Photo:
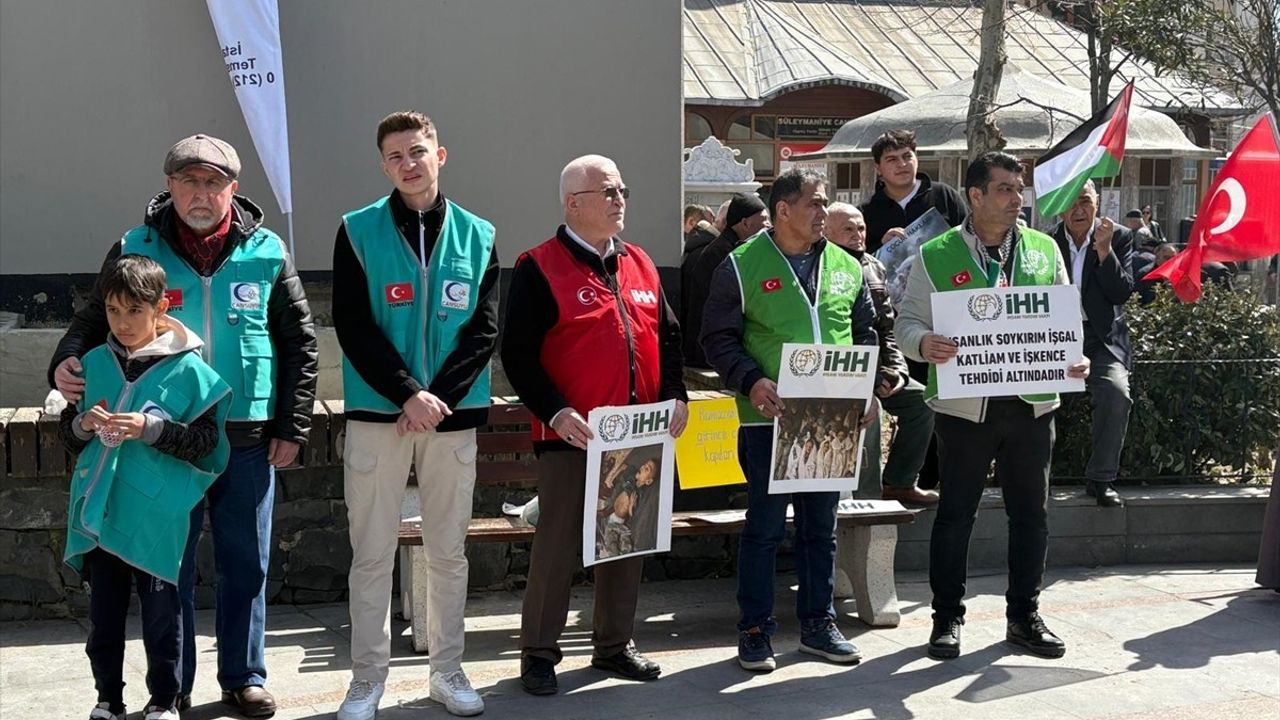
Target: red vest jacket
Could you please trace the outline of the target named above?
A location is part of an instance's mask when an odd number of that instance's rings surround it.
[[[600,406],[648,403],[658,401],[660,384],[659,303],[661,288],[658,273],[650,258],[635,245],[625,244],[625,253],[618,253],[616,279],[602,279],[558,239],[554,237],[529,251],[520,259],[534,261],[549,284],[558,309],[558,320],[544,339],[539,360],[556,388],[584,419],[592,409]],[[534,417],[531,428],[534,442],[561,439],[552,429]]]

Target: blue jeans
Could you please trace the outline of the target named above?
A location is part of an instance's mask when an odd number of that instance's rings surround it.
[[[182,563],[179,582],[183,614],[182,695],[190,695],[194,683],[196,667],[194,606],[196,555],[207,505],[212,534],[216,574],[216,623],[218,682],[224,691],[265,684],[265,589],[270,550],[275,481],[274,469],[267,463],[268,445],[263,443],[255,446],[232,448],[228,467],[192,511],[189,536]]]
[[[796,614],[800,621],[835,619],[833,603],[836,544],[836,510],[839,494],[835,492],[798,493],[790,495],[772,495],[768,493],[769,468],[773,438],[771,426],[742,427],[739,432],[739,459],[748,483],[748,508],[745,527],[740,538],[737,599],[740,611],[738,628],[741,632],[759,626],[767,635],[773,635],[777,626],[773,613],[776,552],[785,535],[787,504],[794,506],[795,556],[799,585]]]

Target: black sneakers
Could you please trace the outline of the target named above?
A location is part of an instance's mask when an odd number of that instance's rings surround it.
[[[927,651],[929,656],[938,659],[952,659],[958,657],[960,653],[961,630],[963,623],[963,618],[934,618]]]
[[[1023,617],[1015,619],[1009,619],[1006,638],[1007,642],[1020,646],[1039,656],[1051,658],[1059,658],[1063,656],[1066,650],[1065,643],[1049,630],[1038,612],[1033,612]]]

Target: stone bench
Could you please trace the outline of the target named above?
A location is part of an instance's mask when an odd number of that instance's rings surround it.
[[[898,534],[897,525],[913,522],[916,514],[895,502],[845,500],[837,519],[837,597],[854,597],[859,617],[871,626],[896,626],[900,620],[894,577],[894,560]],[[478,430],[477,484],[498,484],[537,485],[532,443],[526,426],[530,418],[524,406],[508,401],[495,402],[490,412],[489,425]],[[404,618],[411,620],[414,650],[427,652],[427,562],[421,539],[422,526],[417,491],[411,488],[406,491],[399,531],[401,607]],[[672,531],[674,536],[739,534],[745,525],[745,510],[673,512]],[[531,542],[536,528],[518,517],[476,517],[470,523],[466,540],[472,543],[508,543]]]

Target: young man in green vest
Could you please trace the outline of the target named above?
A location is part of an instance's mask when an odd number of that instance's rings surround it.
[[[776,553],[785,535],[787,504],[795,508],[796,560],[799,583],[796,612],[801,624],[801,651],[839,663],[857,663],[862,656],[837,628],[833,604],[838,492],[769,494],[770,461],[773,443],[773,420],[786,408],[777,391],[782,345],[788,342],[876,346],[875,310],[858,261],[823,238],[827,200],[825,180],[814,172],[787,171],[774,182],[769,199],[775,228],[759,233],[732,251],[714,274],[704,313],[701,339],[708,361],[737,395],[740,423],[739,458],[748,482],[748,510],[738,558],[739,664],[746,670],[769,672],[776,667],[770,640],[778,626],[773,614]],[[864,429],[878,417],[878,402],[874,400],[860,421]]]
[[[464,548],[471,511],[476,468],[476,427],[486,423],[490,403],[489,364],[498,332],[498,264],[493,225],[443,197],[439,189],[439,173],[447,158],[431,119],[419,112],[394,112],[381,121],[376,134],[382,169],[395,188],[390,195],[344,216],[334,248],[333,314],[336,333],[344,355],[343,377],[346,417],[344,490],[353,556],[350,574],[352,682],[337,715],[339,720],[368,720],[376,714],[389,670],[391,587],[402,501],[411,465],[415,468],[429,578],[430,695],[454,715],[479,715],[485,707],[461,668],[468,569]]]
[[[317,345],[307,298],[283,240],[263,225],[263,210],[238,192],[241,164],[234,146],[213,136],[197,134],[174,143],[163,162],[167,188],[149,202],[143,223],[130,230],[109,250],[103,270],[123,254],[140,254],[156,260],[167,273],[168,315],[197,331],[203,340],[202,357],[233,390],[226,426],[231,452],[227,468],[193,509],[179,586],[183,607],[183,662],[181,711],[190,706],[196,670],[195,617],[196,555],[207,507],[217,577],[212,580],[216,595],[217,678],[224,703],[236,706],[247,717],[267,717],[277,711],[274,696],[264,688],[267,675],[265,653],[266,587],[271,545],[276,469],[294,464],[309,436],[317,375]],[[96,284],[85,306],[76,313],[51,362],[49,379],[70,401],[78,398],[84,387],[80,358],[106,340],[108,327],[101,288]]]
[[[1062,657],[1066,644],[1048,630],[1037,609],[1046,557],[1049,472],[1054,435],[1053,414],[1059,403],[1057,395],[1005,396],[943,400],[937,397],[936,365],[952,361],[958,350],[953,340],[933,332],[931,298],[934,293],[990,287],[1068,284],[1067,272],[1054,240],[1045,234],[1016,225],[1023,203],[1022,165],[1016,158],[1001,152],[987,152],[975,159],[967,171],[965,186],[971,214],[961,224],[922,246],[912,270],[895,328],[902,352],[930,365],[926,399],[935,412],[935,430],[939,443],[942,490],[930,544],[930,581],[933,594],[933,625],[927,652],[936,659],[959,656],[970,535],[993,459],[1009,522],[1009,587],[1006,594],[1007,640],[1043,657]],[[1087,377],[1089,360],[1082,358],[1067,368],[1069,377]]]

